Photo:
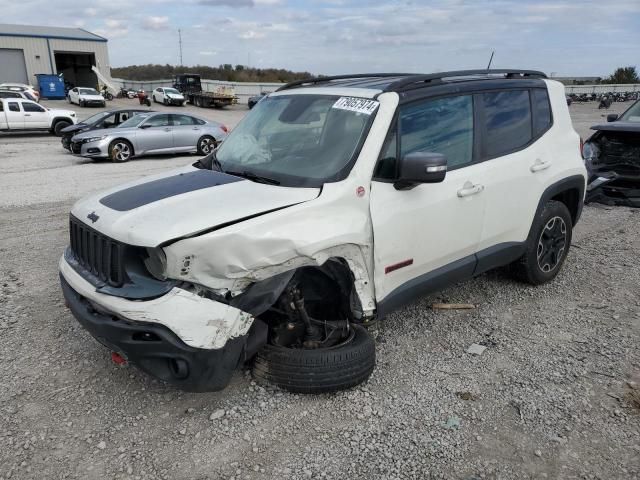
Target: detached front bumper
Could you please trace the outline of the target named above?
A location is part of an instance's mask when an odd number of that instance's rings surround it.
[[[60,262],[60,276],[62,289],[66,303],[79,323],[107,348],[120,354],[147,374],[188,391],[214,391],[223,389],[228,383],[235,369],[247,357],[249,330],[254,322],[252,316],[233,307],[216,302],[177,288],[158,298],[146,301],[133,301],[96,292],[95,287],[84,279],[62,258]]]

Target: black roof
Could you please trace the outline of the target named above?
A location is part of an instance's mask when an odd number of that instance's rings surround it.
[[[319,86],[324,87],[341,87],[375,89],[385,92],[402,92],[445,83],[477,80],[506,79],[533,79],[548,78],[543,72],[531,70],[501,69],[485,70],[466,70],[442,72],[429,74],[399,73],[373,73],[311,78],[292,82],[280,87],[278,91],[296,88]]]

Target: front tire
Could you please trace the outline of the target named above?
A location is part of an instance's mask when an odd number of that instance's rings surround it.
[[[109,145],[108,149],[109,157],[113,162],[118,163],[123,163],[128,161],[132,158],[133,154],[133,148],[130,142],[126,140],[118,139],[120,140],[115,140]]]
[[[329,348],[314,349],[290,348],[268,344],[256,354],[253,370],[254,378],[271,383],[291,392],[312,394],[333,392],[350,388],[363,382],[371,375],[375,366],[375,342],[365,328],[359,325],[351,325],[351,332],[348,338],[341,343]]]
[[[571,244],[573,223],[571,215],[567,207],[564,203],[552,200],[547,202],[540,213],[534,221],[531,234],[528,240],[525,254],[512,265],[516,278],[533,285],[539,285],[553,280],[558,274],[567,256]]]
[[[71,122],[70,122],[63,120],[59,120],[59,121],[55,123],[53,129],[53,133],[57,136],[62,136],[62,130],[67,127],[71,125]]]

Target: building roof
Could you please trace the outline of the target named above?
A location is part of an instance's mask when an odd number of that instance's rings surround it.
[[[43,38],[92,41],[105,42],[108,39],[92,33],[80,28],[74,28],[54,27],[27,25],[5,24],[0,24],[0,36],[15,36],[20,37]]]

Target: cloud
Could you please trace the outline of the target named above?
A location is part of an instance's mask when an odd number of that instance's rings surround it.
[[[255,4],[254,0],[198,0],[199,5],[214,6],[241,7],[253,7]]]
[[[83,12],[84,12],[84,14],[90,17],[94,17],[97,16],[98,12],[99,11],[95,8],[91,7],[87,8],[85,8]]]
[[[199,55],[204,56],[212,56],[217,55],[217,52],[213,51],[201,51],[200,50]]]
[[[285,2],[282,0],[253,0],[255,5],[261,5],[270,6],[281,5]]]
[[[151,16],[149,17],[145,17],[142,23],[143,28],[147,30],[165,30],[169,28],[169,16]]]
[[[252,39],[261,39],[265,37],[266,35],[262,32],[251,30],[246,30],[248,31],[241,32],[238,36],[239,38],[247,40]]]

